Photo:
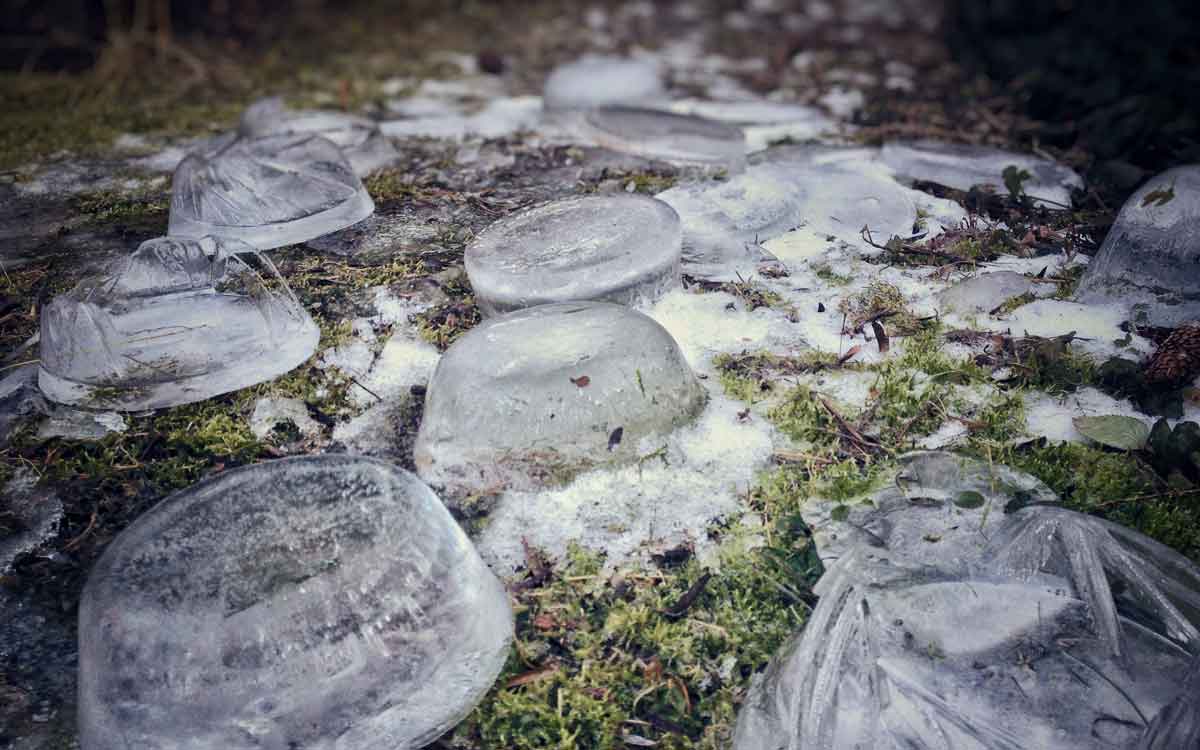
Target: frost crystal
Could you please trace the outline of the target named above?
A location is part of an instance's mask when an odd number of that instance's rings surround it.
[[[893,481],[862,504],[810,503],[804,514],[817,531],[818,550],[828,566],[816,589],[821,601],[800,634],[792,638],[753,685],[737,724],[736,750],[809,747],[836,750],[870,747],[1067,750],[1168,747],[1161,743],[1191,736],[1192,748],[1200,720],[1195,691],[1200,672],[1200,569],[1177,553],[1127,528],[1050,505],[1054,495],[1037,481],[1013,471],[942,453],[908,455]]]
[[[499,488],[526,489],[553,483],[592,466],[635,457],[642,437],[665,434],[696,416],[704,404],[704,393],[672,337],[653,319],[620,305],[592,302],[543,305],[492,318],[471,330],[445,352],[429,384],[424,414],[414,450],[417,471],[429,482],[457,492],[496,492]]]
[[[466,249],[465,264],[478,304],[485,314],[491,315],[546,303],[591,300],[603,300],[624,304],[650,303],[679,284],[681,232],[679,218],[669,205],[652,198],[630,195],[574,197],[538,206],[492,224]]]
[[[166,747],[194,750],[305,749],[314,750],[405,750],[424,746],[464,717],[488,690],[508,656],[513,623],[506,593],[436,496],[412,474],[373,459],[321,456],[279,460],[224,472],[175,495],[139,519],[110,545],[91,573],[80,604],[80,735],[83,750]]]
[[[174,173],[168,235],[197,238],[209,235],[237,239],[263,250],[306,241],[344,228],[367,218],[374,210],[373,201],[336,144],[318,135],[302,134],[248,138],[229,135],[215,140],[183,160]]]
[[[49,303],[41,314],[41,362],[38,385],[48,398],[66,404],[129,411],[158,408],[192,402],[268,380],[301,365],[314,352],[320,332],[270,263],[250,247],[238,241],[207,238],[196,240],[166,237],[145,242],[107,275],[84,283]],[[261,275],[247,260],[265,270]]]

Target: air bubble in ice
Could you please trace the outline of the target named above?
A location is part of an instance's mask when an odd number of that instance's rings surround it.
[[[255,101],[243,114],[240,126],[242,133],[250,137],[314,134],[328,139],[340,148],[356,174],[362,177],[395,161],[399,154],[389,140],[383,136],[377,124],[369,119],[339,112],[316,110],[289,110],[278,96]]]
[[[731,173],[743,171],[745,163],[745,136],[738,127],[698,117],[630,107],[611,106],[589,110],[580,114],[574,121],[580,135],[602,147],[651,159],[721,168]]]
[[[338,147],[331,140],[312,134],[253,137],[222,136],[184,159],[174,173],[168,234],[174,236],[197,238],[210,235],[238,239],[262,250],[299,243],[348,227],[366,218],[375,210],[371,197]]]
[[[895,475],[870,497],[841,504],[811,501],[802,509],[827,568],[815,589],[821,600],[805,625],[753,683],[737,724],[735,750],[814,746],[835,750],[871,747],[1081,750],[1098,748],[1161,747],[1150,738],[1181,737],[1200,726],[1194,691],[1200,672],[1200,568],[1174,551],[1122,526],[1054,506],[1054,495],[1041,482],[1009,469],[944,453],[906,455]]]
[[[552,302],[603,300],[629,305],[653,301],[679,284],[681,233],[679,218],[667,203],[644,196],[622,194],[574,197],[544,204],[503,219],[487,228],[466,250],[465,264],[476,299],[484,313],[490,315]]]
[[[315,349],[320,332],[270,263],[242,241],[208,238],[197,240],[168,237],[147,241],[104,276],[88,280],[52,301],[42,310],[39,385],[46,397],[64,404],[129,411],[157,408],[192,402],[268,380],[301,365]]]
[[[418,472],[430,483],[454,492],[494,492],[502,486],[521,489],[545,486],[591,466],[635,457],[642,437],[665,434],[694,417],[703,406],[705,394],[674,340],[656,321],[621,305],[587,302],[542,305],[491,318],[467,333],[444,353],[428,386],[424,414],[414,450]]]
[[[659,68],[653,61],[614,57],[588,55],[553,70],[545,82],[543,104],[546,110],[586,109],[611,105],[651,104],[666,98]]]
[[[914,142],[893,142],[883,145],[881,159],[899,175],[910,179],[931,182],[964,191],[976,185],[990,185],[1003,194],[1007,193],[1004,170],[1011,166],[1028,173],[1028,178],[1022,182],[1022,190],[1032,198],[1067,207],[1071,206],[1071,191],[1083,188],[1083,182],[1079,175],[1069,168],[1044,158],[987,147],[923,140]]]
[[[1135,321],[1170,328],[1200,317],[1200,164],[1170,169],[1151,179],[1127,200],[1099,251],[1088,266],[1080,282],[1077,300],[1087,303],[1135,307]]]
[[[279,460],[224,472],[166,499],[115,539],[91,572],[80,603],[80,732],[82,749],[174,747],[194,750],[307,749],[402,750],[422,747],[462,719],[488,690],[508,656],[513,623],[506,593],[437,497],[412,474],[376,460],[341,456],[318,456]]]

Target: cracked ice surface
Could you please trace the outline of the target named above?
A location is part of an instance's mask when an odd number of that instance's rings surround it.
[[[1143,743],[1155,737],[1182,736],[1200,722],[1193,690],[1200,671],[1200,568],[1170,549],[1119,525],[1055,507],[1053,494],[1037,480],[1014,471],[944,453],[909,454],[896,474],[869,498],[845,505],[809,500],[803,511],[828,568],[816,587],[821,600],[802,631],[786,644],[753,684],[738,720],[734,748],[819,747],[834,750],[882,746],[971,748],[982,750],[1162,747]]]
[[[392,749],[421,747],[463,718],[483,696],[508,658],[513,621],[506,594],[437,497],[413,475],[383,462],[338,456],[308,456],[239,468],[217,475],[163,501],[117,537],[92,570],[80,606],[80,732],[84,750],[127,746],[243,749],[273,747]]]

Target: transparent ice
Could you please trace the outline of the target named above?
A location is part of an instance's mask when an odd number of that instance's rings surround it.
[[[698,117],[633,107],[607,106],[585,111],[572,118],[570,127],[581,137],[603,147],[651,159],[721,168],[731,173],[743,171],[745,164],[745,137],[741,130],[734,126]]]
[[[982,274],[960,281],[937,294],[938,304],[945,310],[966,314],[992,311],[1010,299],[1032,292],[1036,285],[1034,281],[1024,275],[1009,271],[998,271]]]
[[[192,750],[406,750],[426,745],[463,718],[486,693],[508,657],[513,622],[507,595],[438,498],[412,474],[374,459],[327,455],[278,460],[223,472],[163,501],[113,541],[90,574],[80,605],[79,723],[82,750],[171,747]]]
[[[413,452],[418,472],[425,480],[454,494],[532,488],[549,484],[592,466],[635,457],[637,444],[646,435],[663,435],[697,415],[705,402],[705,394],[672,337],[653,319],[618,304],[588,302],[541,305],[489,319],[456,341],[441,358],[428,386],[424,414]]]
[[[1200,317],[1200,165],[1190,165],[1169,170],[1151,179],[1126,201],[1100,249],[1083,275],[1076,298],[1084,303],[1134,307],[1134,319],[1138,322],[1169,328]]]
[[[465,265],[478,305],[485,314],[492,315],[546,303],[591,300],[603,300],[623,304],[651,303],[680,283],[680,218],[670,206],[651,197],[621,194],[615,195],[573,197],[544,204],[512,215],[489,226],[465,251]]]
[[[209,235],[237,239],[262,250],[303,242],[353,225],[369,216],[375,208],[370,196],[337,145],[320,135],[305,134],[244,137],[232,134],[214,140],[184,159],[174,172],[168,235],[197,238]]]
[[[546,79],[543,95],[543,105],[547,110],[586,109],[611,105],[624,105],[653,104],[665,99],[666,95],[658,65],[654,61],[604,56],[587,55],[577,60],[555,68]]]
[[[207,238],[197,240],[168,237],[148,241],[102,276],[90,279],[50,302],[41,313],[41,361],[38,384],[47,397],[63,404],[127,411],[152,409],[197,401],[274,378],[301,364],[314,352],[320,332],[271,263],[242,241]]]
[[[399,154],[389,140],[381,133],[377,123],[369,119],[339,112],[316,110],[289,110],[281,97],[272,97],[255,101],[243,114],[239,130],[248,137],[314,134],[328,139],[340,148],[357,175],[362,177],[395,161]]]
[[[1029,173],[1029,178],[1022,183],[1022,188],[1029,197],[1061,206],[1071,207],[1071,191],[1084,188],[1082,178],[1068,167],[1043,158],[988,147],[945,143],[929,140],[911,142],[893,142],[883,145],[881,159],[899,175],[910,179],[931,182],[964,191],[976,185],[991,185],[1001,194],[1008,194],[1003,172],[1010,165]]]
[[[1195,747],[1200,720],[1195,689],[1200,672],[1200,568],[1177,553],[1129,529],[1055,506],[1053,493],[1037,480],[1009,469],[945,453],[907,455],[891,480],[863,503],[810,502],[804,511],[827,569],[816,588],[821,600],[806,624],[753,683],[735,733],[736,750],[788,748],[942,748],[989,750]]]

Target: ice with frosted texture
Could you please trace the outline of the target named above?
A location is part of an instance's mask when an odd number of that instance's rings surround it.
[[[240,125],[242,133],[251,137],[314,134],[328,139],[340,148],[356,174],[362,177],[395,161],[399,154],[389,140],[383,136],[377,123],[366,118],[339,112],[319,110],[289,110],[278,96],[255,101],[243,114]]]
[[[622,194],[607,196],[582,196],[551,202],[513,215],[489,226],[465,251],[465,266],[478,304],[485,314],[491,315],[546,303],[591,300],[603,300],[623,304],[651,303],[680,283],[681,229],[678,214],[667,204],[650,197]]]
[[[1032,198],[1067,207],[1071,206],[1071,192],[1083,188],[1082,178],[1070,168],[1047,159],[988,147],[945,143],[929,140],[885,143],[881,151],[881,160],[899,175],[910,179],[931,182],[964,191],[976,185],[989,185],[1006,195],[1007,189],[1003,174],[1006,167],[1013,166],[1030,174],[1022,183],[1022,190]]]
[[[733,173],[743,171],[745,164],[745,136],[738,127],[699,117],[625,106],[607,106],[581,112],[572,122],[579,135],[599,146],[651,159],[721,168]]]
[[[1152,325],[1171,327],[1200,318],[1200,164],[1170,169],[1151,179],[1127,200],[1099,251],[1088,266],[1080,282],[1077,299],[1085,303],[1119,305],[1125,308],[1136,306],[1134,318]]]
[[[1195,747],[1200,719],[1194,687],[1200,676],[1200,570],[1190,560],[1130,529],[1054,506],[1054,494],[1037,480],[1012,470],[944,453],[907,455],[892,480],[863,503],[809,502],[804,511],[827,569],[816,588],[820,601],[803,629],[782,649],[752,685],[735,732],[735,749],[817,748],[840,750],[871,747],[983,750]],[[1165,744],[1191,735],[1190,744]]]
[[[666,98],[659,67],[653,61],[614,57],[588,55],[553,70],[546,81],[543,94],[543,105],[548,110],[585,109],[611,105],[651,104]]]
[[[175,495],[138,520],[112,543],[90,574],[80,605],[80,731],[83,750],[172,747],[193,750],[287,749],[398,750],[422,747],[462,719],[486,693],[508,657],[513,622],[506,593],[437,497],[411,473],[371,459],[338,456],[285,459],[224,472]]]
[[[104,276],[91,279],[51,301],[42,312],[39,386],[45,395],[58,403],[131,411],[188,403],[269,380],[303,363],[315,350],[320,331],[267,259],[242,242],[209,238],[193,240],[167,237],[147,241]],[[255,257],[262,273],[247,263]]]
[[[1010,299],[1032,293],[1037,283],[1026,276],[1009,271],[997,271],[981,274],[958,282],[937,294],[937,301],[948,310],[966,314],[988,312],[997,308]]]
[[[347,227],[368,217],[375,210],[372,199],[337,145],[320,135],[303,133],[250,137],[232,134],[219,138],[186,157],[174,172],[168,235],[197,238],[210,235],[238,239],[262,250],[304,242]]]
[[[489,319],[456,341],[441,357],[428,388],[424,414],[414,449],[417,472],[432,484],[456,493],[537,488],[577,471],[612,461],[634,458],[641,438],[667,433],[696,416],[705,402],[704,392],[672,337],[654,320],[628,308],[607,302],[545,304]]]

